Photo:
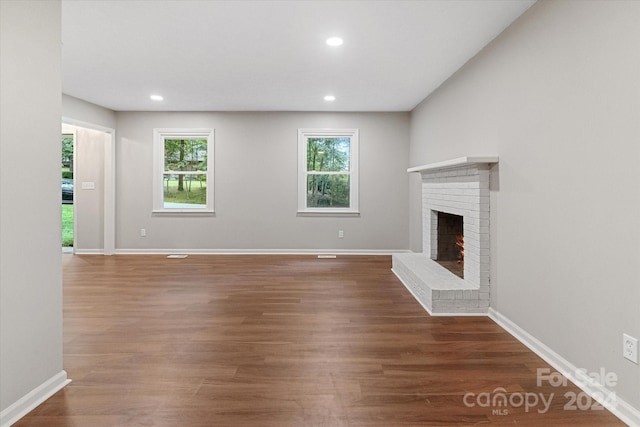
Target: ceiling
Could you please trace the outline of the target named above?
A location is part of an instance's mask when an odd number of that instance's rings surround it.
[[[531,6],[536,0],[321,1],[317,0],[282,1],[146,0],[138,1],[62,0],[63,93],[118,111],[410,111]],[[329,47],[324,41],[331,36],[341,36],[345,43],[339,47]],[[149,99],[150,94],[160,94],[165,98],[160,103]],[[332,103],[323,100],[329,93],[337,98]]]

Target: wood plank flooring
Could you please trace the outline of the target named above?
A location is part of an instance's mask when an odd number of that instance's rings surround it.
[[[355,256],[321,259],[311,256],[190,256],[185,259],[168,259],[163,256],[64,256],[64,366],[73,382],[19,421],[15,427],[194,426],[439,426],[512,425],[605,426],[624,425],[606,410],[565,410],[566,392],[580,393],[578,388],[536,385],[536,369],[549,366],[489,319],[484,317],[430,317],[390,271],[391,259],[385,256]],[[503,389],[514,404],[503,406],[479,406],[478,396],[494,397]],[[518,398],[528,393],[553,399],[547,412],[541,402],[527,411]]]

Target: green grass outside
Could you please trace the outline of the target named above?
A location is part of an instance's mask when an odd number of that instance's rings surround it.
[[[188,192],[189,183],[184,181],[184,191],[178,191],[178,183],[176,179],[169,182],[168,192],[167,189],[167,182],[164,183],[164,202],[179,203],[206,204],[206,182],[202,182],[194,181],[190,183],[191,187]]]
[[[69,247],[73,246],[73,238],[74,216],[73,204],[62,204],[62,247]]]

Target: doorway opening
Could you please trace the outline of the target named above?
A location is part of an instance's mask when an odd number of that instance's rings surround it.
[[[73,190],[72,203],[66,203],[69,216],[73,211],[73,221],[69,221],[69,231],[73,223],[73,246],[67,246],[66,251],[75,254],[101,254],[110,255],[115,252],[115,141],[115,130],[72,120],[63,118],[61,134],[73,136],[73,151],[67,143],[67,154],[73,153],[72,158],[66,157],[62,163],[66,176],[72,176]]]
[[[62,229],[62,244],[63,252],[73,253],[75,216],[74,207],[74,155],[75,137],[74,133],[67,133],[63,132],[61,136],[61,207]]]

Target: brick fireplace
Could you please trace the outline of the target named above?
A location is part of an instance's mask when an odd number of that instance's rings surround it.
[[[419,302],[432,314],[485,314],[488,310],[490,298],[490,259],[489,182],[492,164],[498,163],[498,157],[464,157],[448,161],[411,168],[407,172],[421,174],[423,246],[423,253],[393,254],[393,271]],[[435,260],[442,261],[442,239],[449,239],[446,234],[456,233],[451,224],[445,234],[438,235],[438,223],[455,216],[461,218],[464,241],[464,261],[461,275],[449,270]]]

